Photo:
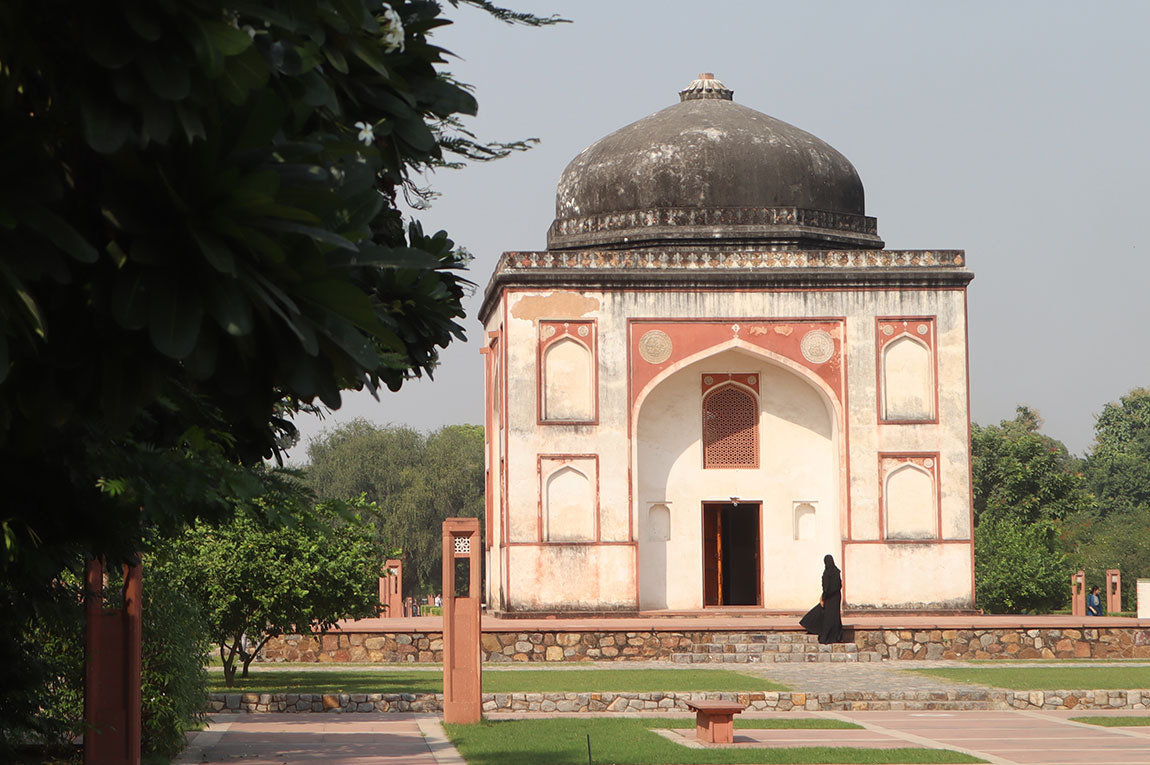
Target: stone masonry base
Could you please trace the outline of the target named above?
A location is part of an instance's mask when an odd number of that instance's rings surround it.
[[[633,713],[688,712],[685,701],[706,700],[735,701],[746,705],[748,710],[766,712],[808,711],[960,710],[1016,709],[1023,710],[1138,710],[1150,708],[1150,690],[1061,690],[1024,692],[973,688],[969,690],[936,691],[811,693],[783,692],[722,693],[537,693],[482,694],[483,712],[572,712]],[[209,709],[213,713],[321,712],[338,713],[375,712],[438,712],[442,710],[442,694],[237,694],[212,694]]]
[[[622,631],[598,630],[483,631],[480,639],[483,662],[671,661],[681,663],[754,663],[767,662],[1067,658],[1150,658],[1150,630],[1143,627],[1107,627],[1092,629],[1015,629],[989,628],[916,630],[904,629],[855,629],[848,632],[846,643],[819,646],[814,637],[797,631],[743,630],[678,630]],[[315,636],[288,635],[270,640],[260,656],[266,661],[308,662],[441,663],[443,659],[442,633],[426,631],[362,632],[347,631]]]

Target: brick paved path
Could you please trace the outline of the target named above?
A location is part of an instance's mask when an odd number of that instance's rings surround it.
[[[209,764],[282,765],[316,764],[351,765],[463,765],[463,761],[445,736],[438,716],[393,713],[365,714],[352,715],[332,714],[237,714],[212,715],[210,727],[195,736],[186,750],[174,761],[173,765]]]
[[[961,712],[849,712],[824,714],[864,725],[868,730],[905,740],[909,745],[940,746],[965,752],[999,765],[1150,765],[1150,728],[1104,728],[1069,721],[1075,713],[1010,711],[965,711]],[[1146,713],[1124,712],[1123,716]]]

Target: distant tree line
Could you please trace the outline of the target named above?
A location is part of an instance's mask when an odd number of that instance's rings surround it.
[[[361,419],[332,429],[310,442],[307,448],[309,463],[305,470],[306,481],[321,499],[338,500],[362,496],[379,507],[374,519],[379,540],[400,549],[404,564],[404,594],[427,595],[441,590],[441,525],[447,517],[481,517],[484,510],[484,432],[480,425],[449,425],[426,435],[407,427],[377,425]]]
[[[1093,448],[1083,457],[1073,457],[1062,443],[1041,433],[1042,421],[1037,412],[1025,406],[1018,407],[1016,417],[991,426],[972,425],[972,442],[977,606],[994,613],[1051,611],[1069,606],[1070,573],[1083,568],[1089,586],[1104,585],[1105,570],[1116,567],[1122,571],[1124,610],[1134,610],[1136,578],[1150,576],[1150,390],[1138,387],[1116,401],[1106,404],[1097,418]]]

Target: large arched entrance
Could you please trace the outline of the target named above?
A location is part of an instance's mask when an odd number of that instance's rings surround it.
[[[656,381],[638,401],[638,414],[634,421],[635,475],[640,608],[681,610],[717,606],[756,606],[767,609],[801,610],[818,600],[822,556],[841,549],[840,433],[837,410],[827,392],[801,372],[755,348],[731,347],[687,362]]]

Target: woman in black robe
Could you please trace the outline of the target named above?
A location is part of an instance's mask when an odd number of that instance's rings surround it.
[[[841,574],[834,562],[832,554],[824,556],[824,571],[822,577],[822,593],[819,604],[813,608],[799,621],[809,634],[817,634],[819,643],[826,644],[842,642],[843,630],[841,619]]]

